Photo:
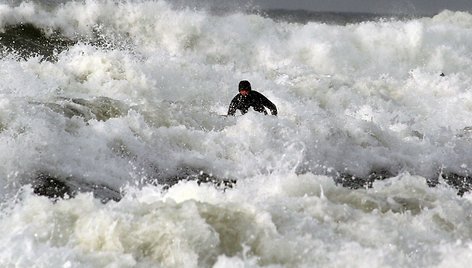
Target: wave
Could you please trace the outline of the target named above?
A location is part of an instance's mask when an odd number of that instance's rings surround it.
[[[329,24],[313,21],[298,23],[277,20],[263,15],[240,12],[217,14],[198,9],[179,9],[164,1],[73,1],[54,6],[46,6],[32,2],[0,6],[3,83],[0,89],[3,98],[1,122],[3,149],[9,152],[3,159],[7,164],[1,170],[5,185],[22,177],[34,177],[44,172],[58,178],[79,178],[85,182],[118,189],[128,182],[180,177],[188,170],[230,180],[291,169],[298,173],[329,174],[349,186],[351,178],[365,178],[355,186],[370,185],[373,180],[406,172],[420,175],[432,181],[440,174],[453,174],[445,177],[468,178],[470,115],[471,34],[469,29],[472,16],[468,13],[445,11],[433,17],[371,20],[348,24]],[[217,115],[225,113],[229,101],[236,92],[235,85],[240,79],[248,79],[283,111],[278,119],[262,119],[255,115],[226,119]],[[119,155],[114,148],[121,143],[128,153]]]
[[[0,266],[100,267],[105,266],[225,267],[258,266],[307,267],[317,266],[432,267],[466,266],[469,261],[472,237],[469,217],[472,162],[471,14],[447,11],[431,17],[363,19],[355,16],[353,23],[319,21],[293,11],[296,20],[282,19],[274,15],[242,10],[219,12],[202,8],[193,9],[164,1],[14,1],[0,5],[0,204]],[[277,105],[278,117],[268,116],[251,111],[244,115],[224,116],[241,80],[251,80],[252,86]]]

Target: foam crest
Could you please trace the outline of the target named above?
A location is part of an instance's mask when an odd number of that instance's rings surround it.
[[[243,264],[257,266],[275,265],[290,266],[310,265],[315,263],[333,266],[352,264],[363,265],[368,262],[381,266],[414,266],[419,264],[427,266],[440,265],[452,250],[460,252],[468,247],[468,243],[457,242],[459,237],[463,241],[470,238],[469,226],[464,224],[466,215],[457,212],[470,207],[470,201],[453,197],[455,192],[426,186],[410,175],[404,174],[388,182],[376,185],[378,191],[355,191],[336,187],[331,178],[306,174],[301,176],[287,174],[283,176],[273,176],[268,184],[267,178],[260,177],[224,193],[212,187],[199,186],[194,182],[181,182],[166,192],[151,185],[142,189],[130,188],[127,196],[119,202],[101,203],[90,195],[82,194],[73,199],[54,201],[33,195],[28,188],[23,189],[19,199],[2,212],[0,224],[4,231],[1,264],[18,263],[17,251],[22,247],[21,265],[50,263],[76,265],[119,265],[127,267],[157,264],[173,267],[205,267]],[[352,252],[369,255],[364,258],[353,258]],[[436,245],[439,238],[442,246]]]

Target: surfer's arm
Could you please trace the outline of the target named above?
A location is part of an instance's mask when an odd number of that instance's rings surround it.
[[[277,116],[277,109],[275,105],[276,104],[274,104],[269,100],[267,100],[268,102],[265,106],[270,110],[272,115]]]
[[[231,102],[229,106],[229,107],[227,115],[229,115],[234,116],[236,112],[238,104],[238,96],[235,96]]]
[[[267,98],[263,95],[259,93],[259,97],[262,105],[270,110],[272,115],[277,116],[277,109],[275,105]]]

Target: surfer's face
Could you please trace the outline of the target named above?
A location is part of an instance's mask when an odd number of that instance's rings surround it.
[[[249,94],[249,90],[244,89],[239,91],[241,95],[246,96]]]

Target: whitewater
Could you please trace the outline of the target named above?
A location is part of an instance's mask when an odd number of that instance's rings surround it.
[[[472,14],[445,10],[432,17],[385,17],[350,23],[307,19],[294,21],[259,11],[236,10],[216,12],[203,8],[192,8],[163,1],[83,1],[51,3],[12,1],[0,4],[0,234],[0,267],[467,267],[472,261],[472,176]],[[224,116],[241,80],[247,80],[277,106],[278,116],[266,116],[255,111],[233,117]]]

